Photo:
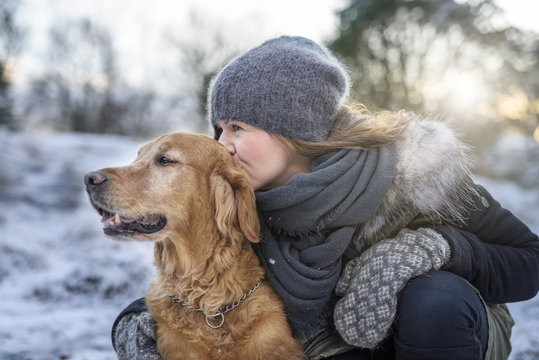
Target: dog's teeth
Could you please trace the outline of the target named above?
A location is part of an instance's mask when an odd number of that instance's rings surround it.
[[[119,214],[115,214],[114,219],[113,223],[114,221],[116,224],[120,224],[121,222],[120,216]]]

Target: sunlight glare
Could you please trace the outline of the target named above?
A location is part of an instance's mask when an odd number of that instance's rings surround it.
[[[529,103],[527,96],[524,92],[518,92],[511,95],[502,98],[498,105],[498,112],[502,115],[507,118],[516,120],[520,119],[524,119],[526,116]]]
[[[12,81],[13,78],[15,73],[15,69],[17,61],[17,57],[8,56],[7,59],[3,59],[5,60],[3,72],[4,70],[4,77],[8,82]]]
[[[459,72],[449,79],[448,78],[450,91],[449,97],[452,104],[457,110],[464,111],[468,111],[484,98],[486,94],[486,88],[478,75],[473,72]]]

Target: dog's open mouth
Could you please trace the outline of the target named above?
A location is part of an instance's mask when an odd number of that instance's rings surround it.
[[[166,224],[166,217],[162,215],[156,214],[147,215],[139,217],[122,216],[117,213],[112,213],[99,208],[97,210],[102,217],[101,221],[104,227],[103,230],[106,235],[128,235],[136,233],[151,234],[156,232],[164,228]]]

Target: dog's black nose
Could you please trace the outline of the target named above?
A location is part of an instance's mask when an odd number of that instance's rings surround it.
[[[94,172],[87,173],[84,178],[85,186],[86,184],[86,189],[88,192],[97,187],[108,181],[108,180],[105,173],[97,171],[92,171]]]

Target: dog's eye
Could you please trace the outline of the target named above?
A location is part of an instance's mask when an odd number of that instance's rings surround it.
[[[159,165],[163,166],[167,166],[171,164],[177,162],[175,161],[174,161],[165,156],[160,156],[157,161]]]

